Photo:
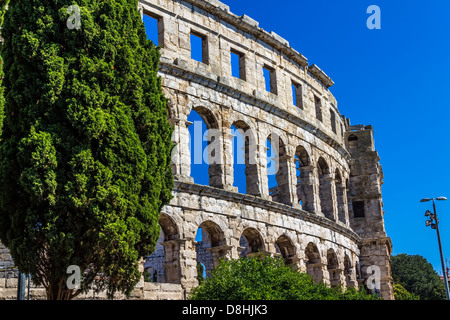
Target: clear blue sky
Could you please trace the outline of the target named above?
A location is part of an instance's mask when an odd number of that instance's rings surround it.
[[[273,31],[288,40],[293,47],[307,58],[311,64],[316,64],[334,80],[335,85],[330,89],[337,99],[340,112],[351,120],[352,124],[374,125],[376,148],[380,155],[384,173],[383,194],[387,235],[392,238],[394,254],[404,253],[421,255],[431,262],[437,271],[441,271],[436,232],[425,226],[424,211],[432,208],[431,203],[422,204],[418,201],[424,197],[450,196],[450,168],[449,164],[450,148],[450,100],[450,0],[417,1],[383,0],[277,0],[223,0],[236,15],[246,14],[259,22],[261,27],[268,31]],[[450,258],[450,201],[437,203],[445,258]],[[369,16],[366,11],[371,4],[381,8],[381,30],[369,30],[365,24]]]

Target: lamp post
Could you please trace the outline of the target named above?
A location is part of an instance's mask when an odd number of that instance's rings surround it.
[[[436,200],[440,201],[444,201],[448,199],[445,197],[439,197],[437,198],[426,198],[421,200],[421,202],[424,202],[433,201],[433,207],[434,213],[431,213],[431,211],[427,210],[425,214],[425,216],[430,218],[431,219],[426,221],[426,227],[431,226],[431,228],[436,230],[437,232],[438,241],[440,254],[443,273],[444,277],[444,281],[446,292],[447,300],[450,300],[450,296],[448,280],[445,267],[442,247],[439,229],[439,221],[437,215],[435,202]]]

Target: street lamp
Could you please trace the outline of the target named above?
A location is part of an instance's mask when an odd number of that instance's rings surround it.
[[[434,213],[433,213],[429,210],[426,211],[425,216],[430,218],[430,219],[426,221],[426,227],[431,226],[431,228],[436,230],[437,232],[438,241],[443,273],[444,277],[444,281],[446,292],[447,300],[450,300],[450,295],[448,282],[446,270],[445,268],[443,252],[441,242],[439,228],[439,221],[437,217],[436,207],[435,202],[436,200],[440,201],[444,201],[448,199],[445,197],[439,197],[437,198],[426,198],[421,200],[420,202],[426,202],[433,201],[433,207]]]

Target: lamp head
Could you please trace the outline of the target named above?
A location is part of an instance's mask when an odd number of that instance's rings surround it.
[[[422,202],[427,202],[433,200],[430,198],[425,198],[419,201],[421,202],[424,203]]]
[[[436,198],[436,200],[442,201],[449,200],[445,197],[440,197]]]

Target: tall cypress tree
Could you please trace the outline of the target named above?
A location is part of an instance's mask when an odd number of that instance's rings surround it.
[[[3,80],[4,76],[3,65],[3,59],[1,55],[0,56],[0,140],[2,131],[4,114],[4,93]],[[0,0],[0,26],[3,26],[4,16],[5,11],[7,6],[8,6],[9,0]]]
[[[10,250],[15,263],[22,272],[31,273],[34,282],[45,286],[48,299],[70,299],[87,289],[101,276],[111,297],[117,291],[129,294],[139,279],[138,259],[154,251],[160,229],[158,223],[160,209],[170,201],[173,182],[170,159],[172,129],[167,120],[167,102],[163,95],[157,72],[160,51],[146,37],[144,26],[137,8],[137,0],[11,0],[1,35],[5,39],[3,52],[5,76],[5,116],[0,147],[0,239]],[[70,265],[79,266],[82,272],[81,290],[66,287],[67,269]]]

